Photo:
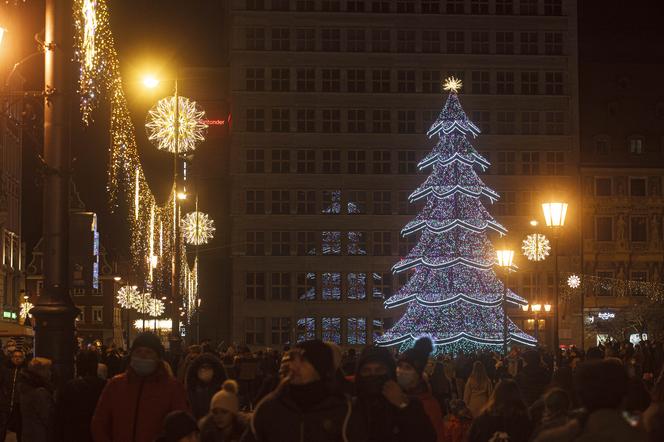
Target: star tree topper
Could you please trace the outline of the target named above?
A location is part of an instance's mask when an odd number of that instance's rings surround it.
[[[450,76],[443,81],[443,90],[445,91],[449,91],[453,93],[458,93],[462,87],[462,81],[459,79],[452,76]]]

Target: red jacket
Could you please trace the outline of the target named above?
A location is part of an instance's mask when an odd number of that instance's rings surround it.
[[[152,442],[161,431],[163,420],[168,413],[177,410],[188,410],[185,388],[174,378],[169,376],[162,367],[156,373],[146,377],[139,377],[130,368],[124,373],[116,376],[107,383],[99,399],[92,421],[91,426],[94,442]]]
[[[443,414],[439,403],[432,395],[428,387],[425,392],[415,395],[421,402],[425,412],[429,419],[437,434],[437,442],[443,442],[445,439],[445,434]]]

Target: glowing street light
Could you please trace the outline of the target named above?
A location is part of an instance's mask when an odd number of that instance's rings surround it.
[[[509,269],[512,265],[513,260],[514,256],[514,250],[504,249],[502,250],[496,250],[497,262],[498,266]]]
[[[7,29],[4,27],[0,26],[0,44],[1,46],[4,36],[5,32],[7,32]]]
[[[564,226],[568,204],[563,202],[547,202],[542,204],[542,208],[545,220],[547,227],[551,227],[556,228]]]
[[[151,75],[148,75],[144,76],[142,81],[144,86],[150,89],[154,89],[158,86],[160,82],[155,76]]]

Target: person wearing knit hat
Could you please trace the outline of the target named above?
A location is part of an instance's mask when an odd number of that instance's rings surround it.
[[[291,365],[291,382],[295,384],[304,384],[316,380],[327,380],[334,374],[334,358],[332,349],[322,341],[318,340],[309,340],[297,344],[292,353],[299,356]],[[315,369],[315,374],[311,371]]]
[[[230,442],[235,442],[240,440],[246,429],[246,426],[243,420],[239,418],[239,413],[238,384],[234,380],[228,379],[223,384],[221,390],[216,393],[212,398],[210,402],[210,412],[199,421],[199,427],[201,431],[201,442],[215,442],[219,441]]]

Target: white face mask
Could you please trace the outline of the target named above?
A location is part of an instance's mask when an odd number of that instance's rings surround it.
[[[409,370],[408,371],[402,370],[397,369],[397,382],[401,387],[402,389],[406,390],[411,388],[415,385],[418,378],[418,372]]]
[[[209,383],[213,378],[214,377],[214,373],[213,369],[209,368],[200,368],[197,372],[197,376],[200,381],[205,383]]]

